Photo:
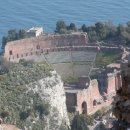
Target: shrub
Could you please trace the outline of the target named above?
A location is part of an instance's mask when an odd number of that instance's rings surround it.
[[[41,118],[42,118],[43,115],[48,115],[49,113],[49,104],[38,104],[34,107],[36,108],[34,109],[38,111]]]
[[[9,70],[13,67],[13,63],[7,61],[2,57],[0,57],[0,75],[2,75],[9,72]]]
[[[24,66],[27,67],[25,66],[29,67],[32,67],[34,62],[33,60],[29,60],[27,61],[24,59],[20,59],[19,63]]]
[[[5,117],[9,116],[9,112],[7,111],[3,111],[4,112],[1,112],[0,116],[3,118],[7,118]]]
[[[24,111],[19,114],[20,118],[20,120],[26,120],[29,116],[29,112],[26,112]]]
[[[87,121],[86,115],[76,115],[73,120],[72,123],[71,130],[89,130],[88,126]]]
[[[96,112],[94,115],[94,118],[96,118],[100,119],[102,117],[102,113],[101,110],[99,110],[97,111]]]

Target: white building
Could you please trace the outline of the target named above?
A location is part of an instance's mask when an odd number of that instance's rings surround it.
[[[27,30],[27,33],[28,37],[37,37],[43,34],[43,28],[41,27],[32,27],[31,29]]]

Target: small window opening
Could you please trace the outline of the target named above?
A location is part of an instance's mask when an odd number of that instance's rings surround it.
[[[11,55],[13,55],[12,50],[10,50],[9,53]]]

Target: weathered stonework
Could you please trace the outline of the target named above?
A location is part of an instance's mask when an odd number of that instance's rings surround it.
[[[88,38],[87,33],[83,33],[84,32],[80,33],[64,34],[60,35],[56,34],[51,34],[43,35],[36,37],[28,38],[20,40],[10,42],[9,41],[5,47],[4,57],[8,60],[13,62],[17,62],[21,59],[25,59],[29,60],[40,61],[46,60],[44,56],[44,54],[48,54],[50,52],[68,51],[72,50],[73,51],[91,51],[98,52],[96,51],[115,52],[121,52],[124,50],[120,47],[115,46],[117,47],[111,46],[113,47],[107,46],[100,46],[95,44],[94,46],[88,45]]]
[[[45,54],[47,54],[51,52],[58,52],[69,51],[72,59],[72,51],[91,51],[98,52],[96,51],[118,52],[122,52],[123,49],[121,47],[101,46],[96,45],[94,46],[88,46],[88,38],[86,33],[73,33],[75,34],[56,35],[52,34],[44,35],[38,37],[25,39],[11,42],[7,43],[5,50],[4,56],[7,60],[15,62],[17,62],[21,59],[25,59],[27,60],[32,59],[36,61],[39,59],[42,61],[46,60]],[[121,76],[119,72],[114,72],[114,69],[113,72],[111,72],[101,73],[97,79],[93,80],[91,80],[87,77],[81,77],[78,85],[76,86],[67,86],[65,85],[66,96],[67,100],[66,102],[67,106],[69,112],[74,112],[78,111],[80,113],[85,113],[90,114],[101,108],[102,106],[111,104],[112,101],[111,98],[117,89],[120,88],[121,84]],[[71,59],[70,63],[73,60]]]
[[[69,120],[67,112],[66,103],[66,99],[65,92],[63,87],[63,83],[60,76],[54,71],[52,71],[51,74],[52,75],[51,77],[47,77],[43,79],[40,79],[40,80],[33,83],[29,83],[31,84],[27,85],[28,91],[32,91],[39,94],[41,98],[42,99],[49,103],[50,106],[49,111],[50,112],[49,116],[44,117],[46,120],[46,130],[60,130],[61,125],[64,123],[64,124],[68,129],[69,127]]]
[[[83,46],[87,45],[88,41],[88,38],[86,33],[74,33],[74,34],[56,35],[52,34],[44,35],[37,37],[29,38],[21,40],[10,42],[5,46],[5,50],[4,57],[8,60],[14,61],[18,58],[26,58],[27,56],[34,55],[38,55],[36,54],[47,52],[51,49],[51,51],[55,51],[53,50],[58,47],[69,46]]]
[[[91,80],[90,80],[87,76],[85,81],[85,77],[80,78],[78,86],[65,86],[66,96],[67,100],[66,101],[67,107],[69,112],[77,112],[82,113],[91,114],[95,112],[103,107],[108,106],[112,103],[112,97],[115,95],[116,91],[121,84],[121,78],[120,73],[121,72],[117,71],[112,73],[107,73],[101,74],[101,76],[97,81],[97,79]],[[105,79],[103,84],[102,79],[101,77]]]

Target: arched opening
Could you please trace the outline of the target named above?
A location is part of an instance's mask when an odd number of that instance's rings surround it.
[[[17,53],[17,58],[19,58],[19,55]]]
[[[87,114],[87,103],[84,101],[82,104],[82,114]]]
[[[9,52],[9,55],[13,55],[13,53],[11,49]]]
[[[94,108],[97,104],[97,101],[95,100],[93,100],[93,106]]]
[[[41,49],[41,53],[43,53],[43,49]]]
[[[49,54],[49,50],[47,48],[46,53],[47,54]]]

